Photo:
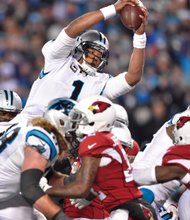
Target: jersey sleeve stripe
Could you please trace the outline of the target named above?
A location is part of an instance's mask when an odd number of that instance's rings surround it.
[[[29,131],[26,136],[26,142],[30,136],[34,136],[39,138],[43,141],[47,143],[50,148],[50,156],[49,160],[52,161],[55,157],[57,155],[57,151],[55,146],[49,137],[44,133],[38,130],[34,130],[36,129]]]

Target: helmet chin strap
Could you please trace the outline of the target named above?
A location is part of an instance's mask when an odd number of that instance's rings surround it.
[[[89,64],[87,63],[85,59],[85,55],[83,55],[82,63],[79,65],[81,66],[83,70],[87,75],[94,76],[96,75],[97,69],[93,67]]]
[[[96,69],[92,67],[88,64],[85,62],[84,61],[81,65],[81,66],[83,70],[86,74],[91,76],[95,76]]]

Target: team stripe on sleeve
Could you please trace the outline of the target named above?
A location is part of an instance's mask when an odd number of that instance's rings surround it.
[[[50,153],[49,160],[52,161],[55,157],[57,155],[57,151],[55,146],[51,139],[44,133],[41,131],[35,129],[30,131],[29,131],[26,136],[26,141],[27,141],[29,137],[34,136],[40,139],[46,143],[47,143],[48,147],[49,145]],[[39,146],[34,146],[37,147]]]

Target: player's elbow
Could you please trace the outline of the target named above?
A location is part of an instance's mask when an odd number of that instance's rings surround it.
[[[136,77],[131,83],[131,84],[129,85],[134,86],[137,84],[141,81],[141,77]]]
[[[126,79],[127,83],[131,86],[135,86],[137,84],[141,81],[141,71],[139,71],[139,72],[135,74],[136,73],[129,74],[129,72],[126,76]]]

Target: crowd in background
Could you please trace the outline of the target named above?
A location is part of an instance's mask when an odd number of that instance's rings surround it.
[[[124,106],[128,112],[129,116],[129,126],[134,138],[139,142],[142,147],[147,142],[151,140],[152,136],[159,127],[176,112],[183,111],[190,103],[190,4],[189,0],[143,0],[149,11],[149,22],[147,28],[147,35],[146,60],[143,78],[133,91],[115,101]],[[88,11],[98,9],[114,2],[113,0],[103,1],[99,0],[6,0],[0,0],[0,89],[10,89],[15,91],[21,96],[24,106],[32,84],[37,77],[43,66],[44,61],[41,51],[43,44],[47,41],[55,38],[61,29],[74,19],[79,16]],[[132,42],[133,32],[125,28],[121,23],[118,15],[104,22],[100,23],[93,28],[101,31],[108,37],[110,44],[110,56],[108,65],[104,71],[114,75],[127,70],[130,56],[133,48]]]

